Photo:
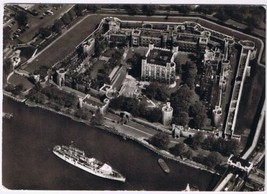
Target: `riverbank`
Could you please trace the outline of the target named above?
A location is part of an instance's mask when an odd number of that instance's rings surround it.
[[[182,159],[178,156],[176,156],[164,150],[161,150],[148,143],[145,138],[139,138],[134,136],[133,133],[123,133],[120,131],[116,130],[116,128],[105,125],[99,125],[97,126],[93,126],[99,129],[104,130],[109,132],[120,136],[125,139],[129,139],[138,143],[162,157],[175,161],[188,166],[192,167],[196,169],[203,170],[213,174],[220,175],[219,173],[211,169],[209,169],[205,166],[188,159]],[[90,121],[82,120],[84,119],[79,119],[71,115],[64,113],[60,111],[57,111],[49,107],[34,103],[26,99],[25,103],[27,106],[32,107],[40,108],[48,110],[66,117],[70,118],[75,121],[83,123],[89,126],[92,126],[91,123]]]
[[[13,119],[3,119],[3,151],[2,164],[3,168],[2,175],[3,184],[7,189],[46,190],[82,190],[143,191],[180,191],[184,189],[188,183],[197,187],[201,191],[211,191],[221,176],[204,171],[196,169],[172,160],[164,159],[170,169],[169,175],[163,172],[158,163],[159,156],[153,152],[146,149],[140,144],[134,141],[128,140],[108,131],[89,126],[81,122],[77,122],[69,118],[42,108],[36,108],[30,107],[6,97],[4,97],[3,110],[6,112],[12,112],[14,116]],[[98,159],[108,164],[118,171],[127,178],[125,183],[116,182],[94,176],[70,165],[63,161],[58,159],[52,152],[54,145],[68,145],[72,142],[77,147],[85,151],[87,155]]]

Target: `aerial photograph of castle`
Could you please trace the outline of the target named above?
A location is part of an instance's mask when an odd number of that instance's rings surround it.
[[[215,191],[242,192],[265,191],[265,119],[266,7],[261,5],[125,4],[23,4],[7,3],[3,5],[2,90],[2,190],[29,190],[146,191]]]

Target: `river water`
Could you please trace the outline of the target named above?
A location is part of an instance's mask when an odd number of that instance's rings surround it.
[[[121,137],[114,135],[102,130],[87,126],[60,115],[38,108],[27,107],[26,105],[4,97],[3,104],[3,111],[13,113],[14,117],[11,119],[3,119],[3,131],[2,182],[4,186],[10,189],[49,190],[137,190],[160,191],[180,191],[185,189],[187,182],[203,191],[212,189],[219,177],[210,173],[192,168],[174,161],[169,160],[165,160],[171,170],[170,174],[165,174],[159,166],[157,161],[159,156],[135,142],[129,140],[125,140]],[[56,145],[68,145],[73,141],[75,146],[85,151],[86,155],[90,157],[94,157],[109,164],[127,178],[125,183],[100,178],[88,173],[73,166],[60,159],[52,153],[52,148]]]

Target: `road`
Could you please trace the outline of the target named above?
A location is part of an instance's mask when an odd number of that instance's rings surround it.
[[[135,138],[138,139],[148,139],[159,132],[155,129],[150,127],[145,126],[130,120],[127,124],[119,124],[116,122],[120,120],[120,117],[114,114],[110,113],[108,113],[105,117],[104,125],[108,126],[111,128],[115,129],[120,133],[122,133],[126,135],[126,136],[130,136]],[[180,143],[179,139],[175,139],[171,137],[170,136],[170,140],[171,146],[175,144]]]
[[[38,32],[40,28],[45,28],[45,27],[53,25],[55,20],[59,18],[71,8],[75,5],[64,4],[59,10],[56,11],[54,10],[53,9],[54,15],[50,15],[46,16],[42,19],[40,19],[40,16],[33,16],[29,14],[28,13],[29,21],[29,29],[22,34],[19,39],[23,42],[27,42],[31,40]]]

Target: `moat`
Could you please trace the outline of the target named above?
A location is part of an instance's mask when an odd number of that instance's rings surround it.
[[[165,160],[172,172],[169,174],[165,174],[157,163],[159,156],[138,144],[107,132],[78,123],[70,119],[39,108],[29,108],[25,104],[16,102],[8,98],[4,98],[3,109],[6,112],[12,112],[14,116],[12,119],[3,119],[3,185],[10,189],[24,189],[75,190],[134,190],[177,191],[185,189],[187,183],[193,186],[198,187],[200,191],[211,190],[219,179],[217,175],[211,174],[207,172],[195,169],[171,160]],[[83,149],[87,153],[111,165],[125,175],[127,179],[126,183],[117,182],[96,177],[79,169],[69,165],[65,162],[57,158],[52,152],[53,146],[57,144],[69,145],[73,140],[75,145]]]

